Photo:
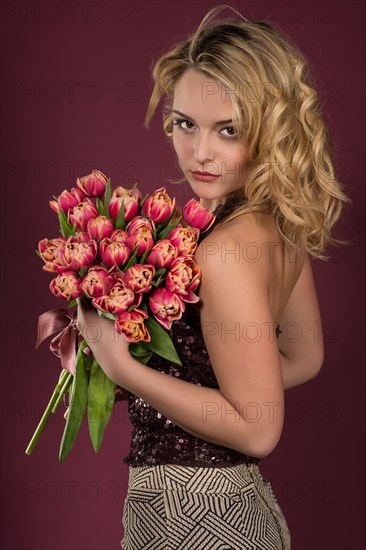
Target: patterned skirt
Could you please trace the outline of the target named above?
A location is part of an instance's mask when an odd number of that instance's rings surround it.
[[[121,542],[122,550],[291,550],[291,537],[284,515],[276,499],[270,482],[263,478],[257,464],[243,464],[224,467],[208,467],[168,464],[164,465],[129,468],[129,486],[123,510],[124,537]]]

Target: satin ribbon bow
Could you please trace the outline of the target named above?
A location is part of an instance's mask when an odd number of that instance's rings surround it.
[[[61,359],[62,368],[75,375],[76,345],[76,341],[78,338],[78,346],[83,339],[79,333],[76,324],[76,317],[65,309],[54,309],[43,313],[38,318],[38,324],[36,345],[36,349],[48,337],[57,333],[50,343],[50,349],[55,355]],[[85,349],[86,352],[90,350]]]

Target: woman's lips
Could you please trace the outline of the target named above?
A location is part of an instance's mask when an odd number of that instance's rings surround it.
[[[191,172],[194,178],[198,180],[199,181],[212,181],[218,178],[220,176],[218,175],[211,174],[205,173],[195,172]]]

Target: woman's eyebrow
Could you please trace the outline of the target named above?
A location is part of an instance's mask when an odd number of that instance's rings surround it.
[[[196,124],[196,123],[193,118],[188,116],[181,112],[177,110],[172,110],[172,113],[176,113],[190,120]],[[228,120],[217,121],[214,125],[218,126],[218,125],[230,123],[232,122],[232,119],[228,119]]]

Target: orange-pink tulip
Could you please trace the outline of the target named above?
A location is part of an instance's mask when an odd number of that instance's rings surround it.
[[[117,315],[125,311],[133,305],[137,306],[140,305],[142,298],[142,294],[136,294],[130,289],[126,287],[122,279],[117,278],[115,283],[108,294],[108,295],[101,296],[92,300],[94,306],[101,311],[111,313]]]
[[[152,312],[153,312],[156,319],[162,326],[168,330],[170,329],[173,321],[181,318],[182,314],[185,310],[185,305],[181,297],[174,293],[163,287],[160,287],[152,292],[149,297],[149,305]]]
[[[183,219],[191,226],[202,231],[206,231],[212,226],[215,221],[216,217],[211,211],[200,204],[196,199],[192,198],[183,208]]]
[[[104,195],[106,187],[108,180],[106,176],[102,172],[98,170],[93,170],[91,174],[82,177],[77,179],[77,186],[87,195],[91,197],[101,197]]]
[[[76,223],[76,229],[82,231],[86,231],[89,220],[98,216],[98,211],[95,206],[91,199],[87,198],[73,208],[69,210],[68,215],[68,220],[71,225],[75,225],[73,224]]]
[[[151,249],[153,247],[154,243],[153,233],[152,233],[147,224],[140,224],[140,226],[134,231],[130,235],[126,240],[126,244],[132,251],[137,245],[137,255],[139,256],[143,255],[146,251]]]
[[[113,241],[117,242],[121,242],[125,243],[128,237],[129,237],[129,233],[120,229],[115,229],[110,236],[110,240]]]
[[[151,283],[155,273],[155,267],[149,264],[135,264],[126,270],[124,277],[124,284],[134,292],[137,293],[145,293],[151,290],[152,286]]]
[[[81,282],[79,276],[73,271],[65,271],[52,280],[49,286],[50,290],[56,297],[63,298],[67,300],[71,300],[75,299],[79,297],[81,293],[80,284]]]
[[[198,240],[200,232],[198,229],[191,227],[183,227],[179,225],[170,231],[167,237],[177,249],[179,255],[193,255],[197,248],[198,244]]]
[[[127,261],[131,255],[131,250],[124,242],[120,241],[113,241],[111,237],[109,238],[104,238],[99,244],[99,253],[103,263],[108,267],[124,265]]]
[[[173,196],[173,200],[166,191],[165,187],[162,187],[157,190],[150,196],[146,200],[142,208],[143,212],[149,217],[156,223],[161,223],[167,220],[172,214],[175,208],[176,199]]]
[[[137,213],[139,209],[139,205],[141,201],[142,196],[139,190],[135,188],[128,190],[121,186],[119,186],[112,191],[111,198],[109,205],[109,212],[112,218],[116,221],[123,199],[124,203],[124,215],[125,221],[131,220]]]
[[[60,257],[60,253],[63,249],[67,240],[63,237],[58,237],[60,238],[50,239],[50,240],[46,238],[38,242],[38,250],[45,264],[42,268],[44,271],[51,272],[59,272],[58,268],[63,265],[62,261]]]
[[[124,335],[127,341],[131,343],[136,343],[141,341],[146,342],[150,342],[151,338],[147,328],[144,323],[145,318],[149,315],[142,309],[137,309],[137,308],[130,312],[125,311],[120,314],[118,318],[115,322],[115,327],[117,332]]]
[[[115,281],[113,275],[106,270],[103,266],[95,266],[90,268],[88,272],[82,280],[80,284],[80,289],[84,294],[90,298],[96,298],[108,294],[113,286]]]
[[[50,205],[52,209],[56,211],[57,213],[61,210],[66,213],[80,203],[86,198],[86,194],[80,188],[74,187],[70,190],[64,190],[58,197],[58,201],[50,201]]]
[[[174,260],[166,277],[165,283],[168,290],[177,294],[186,302],[194,303],[199,301],[199,297],[193,293],[194,291],[200,283],[201,269],[191,256],[183,257],[185,256],[178,256],[177,260]]]
[[[156,269],[165,268],[169,267],[172,263],[174,259],[178,256],[178,252],[175,246],[171,243],[169,239],[162,239],[155,244],[152,248],[146,260],[147,263],[153,265]]]
[[[87,232],[92,238],[100,240],[106,238],[110,237],[110,236],[114,230],[114,226],[111,220],[105,216],[100,215],[96,217],[89,220],[87,224]]]
[[[92,265],[97,255],[97,243],[88,236],[88,241],[85,238],[86,233],[80,232],[75,236],[71,236],[67,239],[59,253],[60,265],[57,269],[60,273],[69,270],[78,271],[82,268],[88,267]]]

